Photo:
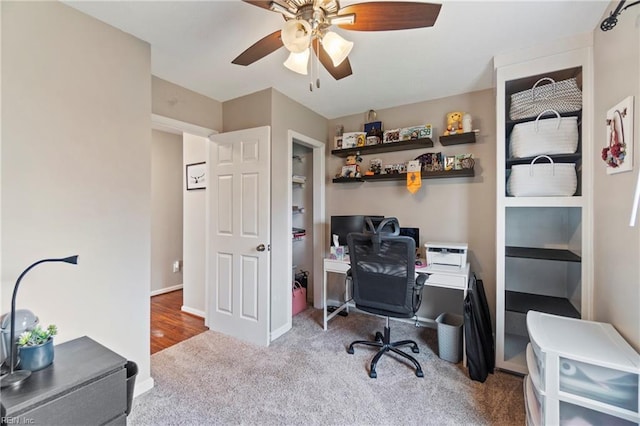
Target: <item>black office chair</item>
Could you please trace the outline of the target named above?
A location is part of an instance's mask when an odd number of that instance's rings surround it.
[[[422,291],[427,275],[415,276],[415,241],[409,236],[399,236],[400,227],[396,218],[385,218],[375,229],[368,219],[364,233],[350,233],[347,237],[351,267],[348,273],[353,282],[353,299],[357,308],[363,311],[387,317],[384,333],[376,332],[374,341],[359,340],[351,343],[346,351],[350,354],[354,353],[354,345],[360,344],[381,348],[372,360],[369,375],[372,379],[377,377],[376,366],[383,354],[391,351],[411,361],[415,367],[415,373],[419,378],[424,376],[421,366],[414,357],[398,349],[399,346],[411,345],[411,350],[415,353],[419,353],[419,348],[415,341],[409,340],[391,342],[390,335],[389,318],[412,318],[421,304]]]

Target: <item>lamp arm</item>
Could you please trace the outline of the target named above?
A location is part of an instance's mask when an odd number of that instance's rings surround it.
[[[640,3],[640,0],[638,0],[634,2],[627,5],[621,9],[619,13],[620,13],[628,8]],[[623,6],[621,5],[625,2],[621,2],[620,6]]]
[[[39,264],[47,262],[61,262],[77,264],[78,255],[62,258],[53,258],[40,260],[32,264],[23,271],[18,278],[14,286],[11,305],[11,318],[10,341],[10,373],[14,373],[15,356],[14,352],[16,351],[15,332],[15,308],[17,292],[22,278],[32,269]]]

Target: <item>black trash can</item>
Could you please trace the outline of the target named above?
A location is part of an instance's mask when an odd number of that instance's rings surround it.
[[[138,367],[136,363],[132,361],[127,361],[126,366],[126,372],[127,376],[126,380],[127,388],[127,406],[125,414],[128,416],[131,412],[136,378],[138,372]]]

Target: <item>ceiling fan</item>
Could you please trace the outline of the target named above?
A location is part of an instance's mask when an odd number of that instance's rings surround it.
[[[339,0],[278,0],[266,1],[242,0],[247,3],[282,14],[285,21],[283,27],[259,40],[234,59],[231,63],[247,66],[266,56],[284,46],[291,52],[284,65],[291,70],[306,75],[311,50],[313,50],[322,64],[335,79],[339,80],[353,74],[348,56],[354,44],[331,30],[333,24],[345,30],[364,31],[383,31],[430,27],[434,25],[440,11],[441,4],[400,1],[386,1],[361,3],[340,7]]]

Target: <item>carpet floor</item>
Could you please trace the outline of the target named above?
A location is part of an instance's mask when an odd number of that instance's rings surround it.
[[[373,338],[376,331],[383,331],[385,319],[353,311],[346,317],[339,316],[330,321],[328,332],[322,329],[322,311],[310,308],[294,317],[292,330],[274,341],[269,347],[259,347],[213,331],[207,331],[151,356],[151,374],[155,381],[155,387],[134,400],[132,411],[128,418],[128,425],[207,425],[211,424],[282,425],[525,425],[522,377],[496,371],[483,383],[472,381],[462,363],[453,364],[437,357],[437,330],[396,321],[391,321],[391,340],[413,339],[419,344],[420,354],[414,354],[406,348],[422,365],[424,378],[415,377],[413,366],[396,356],[384,355],[377,365],[377,379],[370,379],[367,371],[376,349],[363,346],[355,346],[355,354],[349,355],[345,350],[353,340]]]

